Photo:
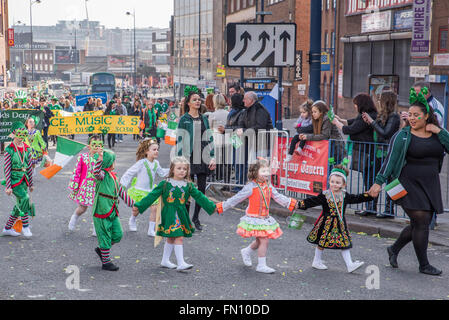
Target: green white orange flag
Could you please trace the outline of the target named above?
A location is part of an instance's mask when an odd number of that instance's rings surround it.
[[[68,139],[58,136],[57,139],[57,148],[54,161],[52,165],[40,171],[40,174],[49,179],[50,179],[57,173],[77,155],[82,149],[86,147],[86,144],[85,144]]]

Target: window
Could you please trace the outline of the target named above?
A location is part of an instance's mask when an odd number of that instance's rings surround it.
[[[328,46],[328,33],[326,30],[324,37],[324,46],[323,46],[325,51],[327,50]]]
[[[448,27],[441,27],[439,30],[438,51],[441,52],[447,52],[449,51],[448,44]]]

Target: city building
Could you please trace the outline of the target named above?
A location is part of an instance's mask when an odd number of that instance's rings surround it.
[[[10,54],[8,42],[8,30],[9,26],[8,17],[8,0],[0,0],[0,21],[1,19],[0,28],[0,87],[8,87],[8,73],[10,77],[10,72],[7,71],[10,69]]]

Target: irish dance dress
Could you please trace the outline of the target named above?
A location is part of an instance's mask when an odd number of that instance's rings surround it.
[[[280,205],[287,208],[293,212],[297,202],[295,199],[289,198],[277,192],[276,188],[266,183],[259,184],[255,181],[251,181],[239,192],[228,200],[217,204],[218,214],[235,206],[246,199],[249,199],[249,204],[246,210],[246,215],[241,218],[237,228],[237,234],[245,238],[256,237],[266,237],[270,239],[275,239],[280,237],[283,233],[277,221],[269,215],[269,211],[270,199],[272,198]]]
[[[96,160],[87,153],[82,153],[84,154],[79,155],[77,162],[70,180],[68,188],[72,191],[68,198],[74,201],[78,204],[84,206],[93,206],[94,202],[95,194],[95,178],[93,173],[95,168]]]
[[[211,201],[190,182],[184,181],[178,181],[170,178],[161,182],[145,197],[139,202],[135,203],[135,208],[136,206],[141,214],[161,196],[162,202],[161,222],[157,227],[157,235],[163,237],[191,237],[195,229],[192,225],[189,215],[186,208],[186,202],[191,196],[209,215],[213,214],[216,208],[215,204]]]
[[[299,200],[298,208],[302,210],[318,206],[322,207],[323,211],[315,223],[312,230],[307,237],[307,241],[317,245],[321,248],[330,249],[347,249],[352,248],[352,243],[350,234],[347,225],[345,217],[346,208],[347,204],[354,204],[372,201],[374,199],[366,193],[355,195],[343,192],[338,195],[332,193],[329,189],[321,193],[317,196],[310,197],[303,200]]]
[[[43,158],[43,154],[45,149],[46,149],[46,144],[43,139],[41,134],[38,130],[34,129],[28,131],[29,133],[28,140],[27,144],[32,148],[30,148],[31,158],[31,165],[35,165],[41,162]]]

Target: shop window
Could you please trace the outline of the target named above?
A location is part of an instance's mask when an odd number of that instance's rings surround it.
[[[438,46],[438,51],[441,52],[447,52],[449,51],[448,46],[448,27],[442,27],[439,29]]]

